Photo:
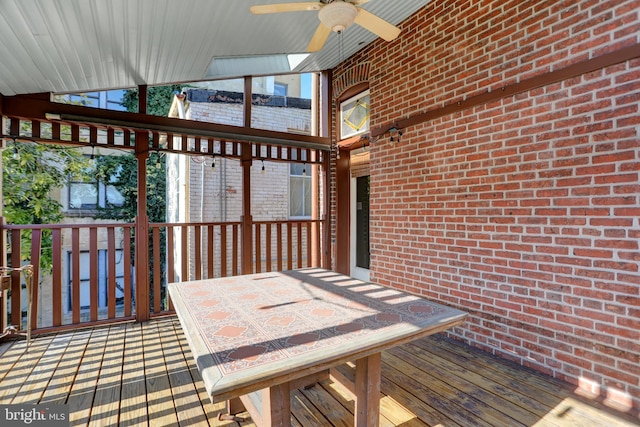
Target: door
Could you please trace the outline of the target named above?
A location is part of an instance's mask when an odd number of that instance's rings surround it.
[[[363,177],[352,178],[352,182],[351,237],[351,276],[366,281],[370,280],[369,270],[370,264],[369,228],[370,212],[369,194],[370,176],[361,176]]]

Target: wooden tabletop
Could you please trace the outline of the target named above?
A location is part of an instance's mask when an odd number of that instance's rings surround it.
[[[309,268],[298,270],[266,273],[169,284],[170,295],[211,399],[215,402],[225,400],[315,373],[339,364],[373,354],[396,345],[450,328],[463,322],[467,313],[401,291],[362,281],[327,270]]]

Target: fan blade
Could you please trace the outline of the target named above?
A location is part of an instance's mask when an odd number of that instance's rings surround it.
[[[331,31],[328,27],[321,23],[318,27],[307,48],[307,52],[316,52],[322,49]]]
[[[401,30],[397,27],[380,18],[364,9],[358,8],[359,12],[354,21],[354,22],[375,34],[387,41],[390,41],[394,39],[399,35]]]
[[[323,3],[317,2],[299,2],[297,3],[267,4],[263,5],[259,5],[251,6],[250,9],[251,13],[256,14],[265,14],[285,12],[304,11],[318,10],[323,7]]]

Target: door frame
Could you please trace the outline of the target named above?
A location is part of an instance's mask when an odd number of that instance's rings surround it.
[[[356,225],[357,213],[357,177],[351,177],[350,182],[350,237],[349,241],[350,249],[350,276],[363,281],[370,281],[370,269],[366,269],[361,267],[356,266],[356,249],[357,229]]]

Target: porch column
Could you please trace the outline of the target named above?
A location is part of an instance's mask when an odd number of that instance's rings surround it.
[[[150,265],[148,244],[149,228],[149,219],[147,215],[147,208],[146,204],[147,198],[147,183],[146,164],[149,157],[149,136],[148,132],[138,131],[135,134],[135,155],[137,159],[137,189],[138,193],[137,204],[137,215],[135,223],[135,276],[136,306],[136,319],[139,323],[150,319],[149,265]]]
[[[253,224],[251,212],[251,178],[252,155],[251,150],[252,148],[250,143],[242,143],[241,148],[241,161],[243,181],[243,214],[241,220],[242,224],[241,247],[241,270],[242,274],[249,274],[253,273],[253,232],[252,228]]]

